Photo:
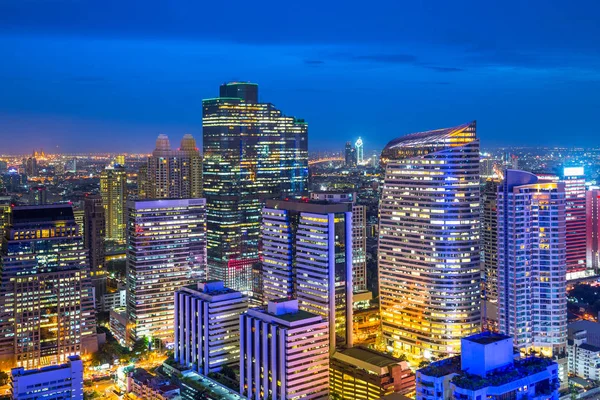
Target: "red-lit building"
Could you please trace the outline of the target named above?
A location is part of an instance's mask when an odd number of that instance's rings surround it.
[[[587,271],[586,252],[586,204],[585,181],[584,171],[583,167],[565,167],[563,178],[565,185],[566,207],[566,249],[567,279],[574,279],[579,277]]]
[[[586,194],[586,211],[587,233],[587,268],[596,272],[600,267],[600,192],[600,188],[596,187],[590,189]]]

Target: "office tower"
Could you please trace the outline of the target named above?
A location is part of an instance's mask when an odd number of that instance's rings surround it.
[[[240,393],[251,400],[316,399],[328,399],[329,360],[328,323],[320,316],[299,309],[297,300],[270,301],[266,309],[250,309],[240,317]]]
[[[417,370],[416,400],[449,399],[477,400],[488,399],[559,399],[558,390],[559,385],[558,366],[552,359],[532,356],[518,360],[514,359],[512,339],[508,336],[485,332],[462,339],[462,354],[458,356],[437,361],[424,368]]]
[[[507,169],[498,197],[498,304],[500,332],[504,333],[513,337],[515,347],[525,352],[531,349],[546,355],[558,356],[565,352],[567,332],[566,282],[565,247],[566,249],[565,192],[564,183],[540,181],[538,177],[528,172]]]
[[[586,195],[584,167],[565,167],[563,171],[563,180],[565,189],[566,203],[566,248],[567,280],[575,279],[587,276],[586,249]]]
[[[47,399],[57,400],[61,399],[84,400],[83,367],[83,363],[79,356],[69,356],[64,364],[46,367],[40,369],[28,370],[22,367],[12,369],[11,374],[11,399],[16,400]]]
[[[191,366],[196,371],[204,375],[221,370],[224,365],[230,365],[239,363],[240,329],[240,315],[248,309],[248,299],[239,292],[225,287],[221,281],[205,281],[179,289],[175,293],[175,338],[174,359],[183,366],[187,367]]]
[[[31,177],[32,176],[37,176],[38,172],[37,159],[34,157],[28,157],[30,158],[23,159],[23,170],[27,176]]]
[[[47,191],[45,186],[34,186],[30,188],[29,193],[29,205],[43,205],[47,204]]]
[[[337,347],[352,347],[352,341],[353,296],[352,283],[352,203],[333,203],[303,200],[301,201],[267,200],[263,213],[262,241],[264,300],[271,301],[281,298],[297,298],[301,309],[321,316],[330,323],[330,348],[332,352]]]
[[[358,165],[362,165],[364,160],[363,142],[361,138],[359,136],[359,138],[355,143],[355,147],[356,161]]]
[[[1,251],[2,242],[5,235],[7,229],[10,224],[11,218],[11,211],[12,209],[11,204],[10,197],[0,197],[0,249]]]
[[[406,135],[388,143],[380,156],[386,173],[380,202],[379,269],[380,304],[383,336],[389,351],[405,353],[411,357],[441,357],[460,352],[460,338],[480,331],[480,264],[479,143],[476,137],[476,123],[472,122],[460,126]]]
[[[365,400],[376,400],[393,393],[406,394],[415,390],[415,375],[410,369],[408,363],[395,358],[387,354],[363,347],[355,347],[350,349],[335,352],[330,359],[330,398]]]
[[[258,85],[234,82],[221,85],[219,98],[203,100],[203,161],[204,195],[207,199],[208,215],[207,219],[209,276],[213,279],[223,280],[227,287],[250,293],[252,280],[252,265],[258,262],[258,246],[261,211],[266,198],[297,198],[307,194],[308,164],[307,137],[307,124],[302,120],[286,116],[272,104],[258,101]]]
[[[587,250],[586,254],[587,266],[588,269],[597,273],[600,268],[600,188],[596,187],[591,187],[586,193],[586,212]]]
[[[95,315],[93,307],[93,292],[89,276],[89,265],[88,256],[73,216],[71,205],[58,205],[13,207],[12,222],[7,236],[8,240],[2,251],[2,277],[0,291],[0,307],[2,314],[0,321],[0,349],[3,365],[21,366],[27,369],[65,362],[68,356],[97,351]]]
[[[83,200],[83,228],[84,247],[89,250],[90,268],[90,274],[95,291],[96,302],[98,306],[103,303],[103,297],[106,292],[106,269],[104,269],[105,257],[105,250],[104,246],[105,230],[106,223],[105,218],[105,212],[101,196],[97,195],[86,195]]]
[[[138,177],[138,188],[142,189],[139,194],[141,198],[153,199],[166,198],[200,198],[202,190],[202,160],[194,138],[189,134],[183,135],[179,149],[171,149],[169,138],[162,133],[156,140],[156,147],[148,161],[147,166],[143,166]]]
[[[164,200],[144,200],[128,202],[127,241],[127,304],[129,321],[132,326],[131,337],[133,341],[146,337],[151,337],[163,340],[173,340],[174,328],[174,310],[173,295],[176,290],[196,280],[206,280],[206,203],[204,199],[166,199]]]
[[[353,147],[351,142],[347,140],[345,148],[345,163],[346,167],[351,167],[356,166],[356,160],[357,162],[356,153],[356,149]]]
[[[497,313],[498,291],[498,282],[497,278],[498,272],[498,234],[497,197],[498,187],[501,181],[493,179],[487,179],[484,184],[481,193],[482,212],[481,219],[481,246],[483,281],[483,290],[482,297],[483,301],[482,320],[482,325],[484,330],[488,330],[497,331],[498,319]]]
[[[116,155],[114,159],[114,164],[122,165],[123,167],[125,164],[125,155]]]
[[[100,175],[100,191],[105,212],[105,219],[106,223],[105,232],[105,236],[106,240],[121,243],[125,241],[126,220],[125,209],[125,204],[127,197],[127,176],[124,167],[119,165],[112,165],[105,168]]]
[[[137,199],[144,199],[149,198],[150,188],[150,183],[148,180],[148,164],[146,163],[140,166],[138,172],[136,179],[137,189]]]
[[[0,160],[0,174],[3,174],[7,172],[8,168],[8,163],[6,161],[2,160]]]
[[[333,203],[346,202],[352,203],[352,246],[353,256],[352,260],[353,264],[352,270],[353,278],[353,289],[354,293],[365,291],[367,290],[366,253],[366,235],[366,215],[367,207],[357,204],[356,193],[340,192],[311,192],[310,197],[313,200],[333,202]]]

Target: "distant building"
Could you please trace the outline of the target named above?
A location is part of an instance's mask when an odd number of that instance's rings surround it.
[[[367,255],[366,242],[367,233],[366,228],[366,217],[367,207],[362,205],[357,204],[356,193],[350,192],[313,192],[309,195],[312,200],[332,202],[333,203],[352,203],[352,247],[353,255],[352,259],[353,289],[355,293],[367,290],[366,253]]]
[[[83,364],[79,356],[68,356],[66,364],[45,367],[40,369],[28,370],[22,367],[12,369],[11,374],[11,399],[18,400],[45,399],[62,399],[83,400]]]
[[[7,229],[10,225],[11,219],[11,212],[12,208],[11,204],[10,197],[0,197],[0,244],[3,239],[5,235]],[[0,247],[1,249],[1,244]]]
[[[356,150],[352,145],[351,141],[347,141],[345,147],[345,166],[348,167],[353,167],[357,165]]]
[[[352,345],[352,266],[352,204],[320,201],[267,200],[263,213],[262,225],[263,271],[264,297],[267,302],[284,298],[297,298],[301,309],[321,316],[330,322],[330,349]]]
[[[174,359],[182,365],[188,367],[204,375],[221,370],[223,366],[239,363],[240,329],[240,315],[248,309],[248,299],[240,292],[224,287],[223,281],[207,281],[179,289],[175,293],[175,322]]]
[[[364,161],[364,147],[362,139],[359,136],[359,139],[355,142],[355,146],[356,162],[358,165],[362,165]]]
[[[0,323],[0,357],[3,367],[15,366],[29,369],[66,362],[69,356],[97,351],[96,325],[93,298],[93,291],[89,275],[89,261],[78,227],[75,222],[71,205],[61,204],[57,205],[13,207],[12,220],[1,256],[0,308],[3,313]]]
[[[324,400],[329,398],[329,356],[328,323],[320,316],[299,309],[297,300],[271,301],[265,309],[250,309],[240,317],[240,393],[252,400],[266,399],[279,400],[302,398]]]
[[[37,176],[38,172],[37,159],[34,157],[28,157],[30,158],[23,159],[23,170],[26,175],[30,177],[35,176]]]
[[[208,234],[208,261],[210,278],[224,281],[225,286],[248,293],[252,297],[252,275],[253,265],[259,262],[259,239],[261,210],[266,198],[298,198],[306,195],[308,190],[308,125],[304,120],[286,116],[271,103],[258,102],[258,85],[250,83],[231,82],[220,85],[220,97],[203,100],[203,168],[204,196],[207,200],[208,210],[207,224]]]
[[[600,380],[600,347],[587,343],[587,333],[585,330],[581,330],[569,335],[568,346],[568,373],[587,379],[596,380]]]
[[[161,134],[156,141],[156,147],[138,176],[138,190],[139,199],[165,199],[200,198],[202,194],[202,159],[194,137],[189,134],[183,136],[179,149],[172,149],[167,135]]]
[[[375,400],[392,393],[406,394],[415,390],[415,375],[410,369],[406,361],[401,361],[384,353],[362,347],[356,347],[336,352],[330,358],[330,396],[337,396],[342,399]]]
[[[117,165],[110,166],[104,169],[100,176],[100,191],[105,212],[105,239],[121,243],[125,242],[126,220],[125,204],[127,197],[127,177],[124,167]]]
[[[588,269],[597,273],[600,271],[600,188],[596,187],[591,188],[586,193],[586,221],[587,241],[586,250],[587,248],[586,260]]]
[[[383,337],[388,350],[397,353],[407,353],[416,358],[437,358],[460,353],[461,338],[481,331],[480,294],[480,205],[479,142],[476,135],[475,121],[458,126],[411,134],[393,140],[382,150],[381,161],[386,170],[379,208],[380,215],[378,249],[380,303]]]
[[[588,276],[587,270],[586,253],[586,243],[587,239],[586,224],[586,193],[584,167],[564,167],[563,178],[566,202],[565,204],[566,222],[566,248],[567,280]]]
[[[512,336],[515,346],[523,352],[534,350],[547,356],[555,356],[566,362],[567,322],[565,250],[565,191],[563,183],[543,181],[531,173],[514,170],[506,170],[503,183],[498,195],[498,307],[500,332]],[[566,374],[561,361],[561,380],[566,381]]]
[[[462,339],[461,355],[432,363],[427,367],[417,370],[416,375],[416,400],[444,400],[449,399],[472,400],[497,399],[522,399],[529,398],[558,400],[559,377],[557,364],[548,358],[531,357],[515,360],[513,353],[513,343],[510,337],[489,332],[485,332]]]
[[[47,190],[46,186],[34,186],[29,189],[29,205],[43,205],[47,204]]]
[[[173,340],[174,328],[174,310],[173,295],[176,290],[189,284],[194,280],[206,280],[206,203],[204,199],[165,199],[163,200],[141,200],[128,202],[127,241],[127,307],[132,330],[131,337],[134,341],[144,337]]]

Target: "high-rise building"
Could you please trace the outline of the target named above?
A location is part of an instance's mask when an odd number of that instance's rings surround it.
[[[364,160],[364,148],[362,139],[359,136],[359,138],[355,143],[355,147],[356,161],[358,165],[362,165]]]
[[[586,247],[586,195],[584,167],[565,167],[563,171],[563,180],[565,189],[566,201],[566,248],[567,280],[575,279],[587,276]]]
[[[598,272],[600,269],[600,188],[596,187],[591,187],[586,193],[586,208],[587,254],[587,268],[592,271]]]
[[[125,209],[125,204],[127,197],[127,176],[124,167],[117,165],[111,165],[104,169],[100,176],[100,191],[105,212],[105,236],[106,240],[122,243],[125,241],[126,220]]]
[[[351,167],[356,166],[357,159],[356,156],[356,150],[352,145],[351,141],[347,141],[345,147],[345,163],[346,167]]]
[[[105,260],[105,250],[104,246],[105,230],[106,223],[105,218],[105,210],[103,205],[101,196],[97,195],[86,195],[83,200],[83,228],[84,247],[89,250],[90,268],[90,273],[95,292],[96,302],[98,306],[101,302],[102,298],[106,292],[106,269],[104,268]]]
[[[206,281],[179,289],[175,293],[175,337],[174,360],[186,367],[191,367],[196,371],[204,375],[221,370],[223,366],[239,363],[240,329],[240,315],[247,310],[248,306],[247,298],[237,291],[224,287],[223,282],[217,281]]]
[[[566,248],[565,191],[563,183],[541,181],[538,177],[528,172],[507,169],[498,196],[498,303],[499,325],[500,332],[513,337],[515,347],[525,352],[532,350],[550,356],[561,356],[566,350],[567,335],[566,272],[565,258]]]
[[[149,158],[147,164],[142,166],[138,175],[138,192],[139,198],[155,199],[164,198],[200,198],[202,194],[202,160],[199,150],[196,146],[196,142],[192,135],[187,134],[182,138],[180,147],[176,149],[171,148],[169,138],[162,133],[156,140],[156,147],[152,154]]]
[[[498,187],[501,181],[493,179],[487,179],[483,185],[481,193],[482,212],[481,219],[481,257],[483,277],[482,308],[482,325],[485,330],[497,331],[498,318],[497,313],[498,291],[498,282],[497,278],[498,270],[498,233],[497,197]]]
[[[263,213],[262,237],[264,301],[271,301],[283,298],[297,298],[301,309],[321,316],[330,323],[330,349],[352,346],[352,294],[352,203],[330,203],[323,201],[301,201],[267,200]]]
[[[380,304],[383,336],[389,352],[406,353],[411,357],[438,357],[460,353],[460,338],[480,331],[480,220],[479,143],[476,137],[476,123],[472,122],[455,127],[411,134],[391,141],[382,152],[381,159],[386,170],[380,204],[379,269]]]
[[[129,321],[132,326],[130,336],[133,341],[146,337],[172,341],[174,334],[174,308],[173,295],[176,290],[196,280],[206,280],[206,203],[204,199],[166,199],[164,200],[144,200],[128,202],[127,241],[127,304]]]
[[[11,212],[12,208],[11,204],[10,197],[0,197],[0,251],[4,237],[7,229],[10,224],[11,218]]]
[[[257,84],[233,82],[221,85],[219,98],[203,100],[203,145],[204,161],[203,165],[204,195],[207,200],[208,215],[207,220],[209,277],[223,281],[227,287],[250,293],[252,284],[252,266],[259,261],[259,250],[258,246],[261,212],[265,199],[287,197],[294,198],[306,195],[308,174],[307,125],[303,120],[285,116],[273,104],[258,102],[258,88]]]
[[[367,291],[367,282],[366,259],[367,250],[366,243],[367,232],[366,227],[366,215],[367,207],[362,205],[357,204],[356,193],[340,192],[311,192],[310,197],[313,200],[325,201],[336,203],[341,202],[352,203],[352,247],[353,255],[352,259],[353,289],[354,293]]]
[[[37,176],[38,172],[37,159],[34,157],[28,157],[30,158],[23,159],[23,170],[27,176],[31,177],[32,176]]]
[[[39,185],[41,186],[34,186],[30,188],[29,193],[29,205],[43,205],[47,204],[47,190],[46,186]]]
[[[27,368],[35,368],[67,361],[68,356],[97,351],[96,326],[93,299],[93,292],[89,274],[89,260],[70,205],[58,205],[13,207],[12,222],[8,232],[7,242],[2,251],[2,277],[0,291],[0,352],[3,364]]]
[[[64,364],[31,370],[27,370],[22,367],[12,369],[11,374],[11,399],[16,400],[46,399],[51,400],[69,399],[74,400],[84,400],[83,365],[81,358],[78,356],[69,356]]]
[[[274,400],[297,399],[328,399],[329,361],[328,323],[320,316],[299,309],[297,300],[270,301],[266,309],[250,309],[240,317],[240,393],[252,400],[262,400],[268,398]]]

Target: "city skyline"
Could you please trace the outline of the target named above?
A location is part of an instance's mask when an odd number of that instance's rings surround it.
[[[25,4],[0,4],[0,49],[6,58],[0,69],[0,83],[4,88],[0,96],[0,136],[27,139],[4,143],[3,151],[30,152],[29,145],[72,152],[86,150],[152,151],[146,139],[162,133],[178,138],[187,132],[200,139],[202,99],[210,96],[215,86],[230,79],[261,83],[262,95],[278,108],[301,114],[311,125],[312,148],[337,148],[346,140],[362,137],[370,148],[382,148],[387,141],[406,132],[421,131],[433,126],[452,126],[477,115],[482,146],[537,144],[542,134],[548,145],[590,145],[597,131],[598,83],[598,28],[591,17],[598,5],[587,1],[587,6],[524,5],[509,12],[493,5],[397,4],[390,2],[360,12],[352,6],[320,5],[319,13],[301,12],[293,5],[278,5],[276,12],[251,4],[232,4],[226,11],[214,3],[200,10],[192,5],[186,14],[148,2],[140,16],[136,6],[108,2],[105,8],[83,3],[57,2],[50,5],[39,2],[33,10]],[[252,35],[239,26],[223,30],[218,18],[209,18],[234,9],[254,20]],[[310,29],[290,29],[284,22],[300,14]],[[330,18],[341,22],[335,30],[326,23]],[[123,18],[107,18],[108,9],[119,13]],[[455,20],[468,20],[470,24],[455,24]],[[137,23],[125,22],[135,14]]]

